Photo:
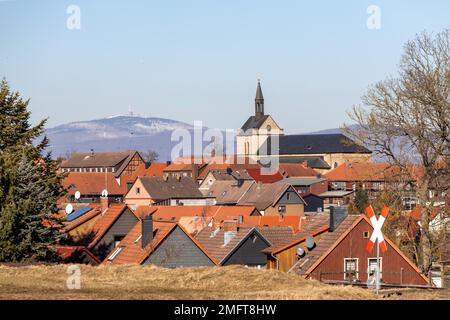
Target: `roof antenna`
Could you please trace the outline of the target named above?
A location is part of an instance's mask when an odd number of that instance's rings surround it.
[[[133,116],[132,107],[133,106],[129,105],[129,114],[132,118]]]

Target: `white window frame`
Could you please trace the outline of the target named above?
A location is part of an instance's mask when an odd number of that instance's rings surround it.
[[[116,257],[124,248],[124,246],[120,246],[108,257],[108,261],[113,261]]]
[[[359,258],[344,258],[344,280],[347,280],[347,276],[346,263],[348,260],[356,260],[356,279],[359,280]]]
[[[375,260],[376,262],[377,258],[375,257],[371,257],[367,258],[367,274],[369,277],[370,267],[370,260]],[[383,257],[378,258],[380,259],[380,279],[382,278],[383,264]]]

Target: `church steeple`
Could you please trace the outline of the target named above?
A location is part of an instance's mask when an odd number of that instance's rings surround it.
[[[255,99],[255,117],[258,119],[264,116],[264,100],[259,78],[258,81]]]

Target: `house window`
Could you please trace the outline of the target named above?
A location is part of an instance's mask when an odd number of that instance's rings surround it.
[[[368,269],[367,271],[369,276],[375,276],[376,274],[377,262],[377,258],[368,258]],[[380,258],[380,278],[382,278],[382,258]]]
[[[140,187],[137,187],[136,190],[136,194],[140,194]]]
[[[290,200],[290,193],[288,191],[287,196],[287,200]]]
[[[369,232],[368,231],[364,231],[363,234],[363,238],[369,238]]]
[[[345,258],[344,261],[344,280],[352,281],[356,281],[358,278],[358,258]]]
[[[337,168],[338,167],[338,163],[336,162],[334,162],[334,168]]]
[[[281,213],[285,213],[286,211],[286,206],[283,205],[278,207],[278,212]]]

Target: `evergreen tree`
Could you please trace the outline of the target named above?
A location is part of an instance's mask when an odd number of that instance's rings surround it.
[[[62,227],[61,220],[56,217],[58,209],[56,203],[59,198],[66,193],[61,183],[64,176],[58,172],[59,162],[52,160],[50,154],[42,155],[49,141],[45,137],[36,145],[32,144],[43,133],[46,120],[41,121],[37,126],[31,126],[29,121],[30,113],[27,109],[29,101],[24,101],[19,93],[10,91],[7,81],[3,80],[0,84],[0,223],[0,261],[46,260],[53,256],[51,245],[57,243],[64,235],[59,231]]]
[[[366,190],[364,190],[360,189],[356,191],[355,196],[354,203],[356,208],[355,208],[358,212],[359,213],[363,213],[367,207],[369,203],[369,198],[368,194]]]

